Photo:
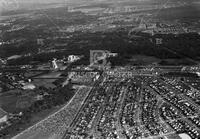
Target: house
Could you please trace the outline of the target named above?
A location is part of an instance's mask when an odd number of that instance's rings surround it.
[[[7,112],[5,112],[1,107],[0,109],[0,124],[6,122],[8,120],[8,116]]]

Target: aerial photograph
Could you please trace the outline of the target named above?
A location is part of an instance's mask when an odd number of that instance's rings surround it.
[[[200,0],[0,0],[0,139],[200,139]]]

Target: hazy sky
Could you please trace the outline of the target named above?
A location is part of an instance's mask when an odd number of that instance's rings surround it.
[[[102,1],[107,1],[105,0],[0,0],[0,2],[3,1],[9,1],[7,2],[11,1],[10,2],[14,1],[20,3],[52,3],[67,2],[87,2],[85,1],[89,2],[93,2],[97,1],[95,2]]]
[[[108,0],[0,0],[0,16],[3,11],[16,10],[20,9],[25,8],[31,9],[38,6],[38,4],[45,4],[58,3],[62,3],[60,4],[65,3],[71,5],[71,4],[76,5],[94,2],[101,2],[106,1]],[[113,1],[113,0],[109,0],[109,1]],[[115,1],[119,1],[117,0],[115,0]]]
[[[72,2],[72,1],[76,2],[79,0],[0,0],[0,13],[3,9],[3,11],[6,10],[11,10],[20,8],[26,6],[23,4],[34,3],[38,4],[41,3],[48,3],[46,4],[51,3],[61,3]]]
[[[27,2],[34,3],[46,3],[59,2],[65,2],[70,0],[15,0],[19,2],[19,3],[24,2],[29,3]]]
[[[37,3],[53,3],[66,2],[75,2],[80,1],[78,2],[86,1],[90,2],[88,1],[100,1],[98,0],[17,0],[16,1],[20,2],[24,2],[28,3],[26,2]],[[8,1],[9,1],[10,0],[8,0]]]

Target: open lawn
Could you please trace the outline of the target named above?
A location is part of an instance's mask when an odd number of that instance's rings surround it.
[[[42,86],[48,88],[55,88],[56,86],[52,83],[57,80],[55,79],[57,78],[63,73],[59,72],[50,72],[52,73],[42,75],[37,77],[39,79],[34,79],[32,83],[38,87]]]
[[[132,63],[144,65],[148,65],[154,63],[159,63],[161,60],[152,56],[151,58],[151,56],[139,55],[135,55],[131,57],[133,58],[130,59],[131,64]]]
[[[84,101],[88,95],[91,89],[92,88],[86,87],[80,87],[75,95],[70,101],[70,102],[58,111],[40,122],[31,127],[14,137],[12,138],[15,139],[48,139],[46,138],[53,139],[61,139],[67,129],[72,121],[79,110]]]
[[[12,90],[10,91],[9,91],[0,97],[0,107],[1,107],[6,111],[10,113],[19,112],[22,110],[22,107],[19,107],[23,105],[23,108],[25,108],[27,103],[29,106],[33,101],[33,96],[34,98],[35,94],[33,91],[26,91],[16,90]],[[21,93],[21,95],[17,94],[20,93]]]

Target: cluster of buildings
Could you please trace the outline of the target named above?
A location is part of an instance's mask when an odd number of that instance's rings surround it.
[[[83,56],[74,55],[70,55],[66,58],[65,56],[63,59],[58,59],[54,58],[51,62],[51,67],[54,69],[64,69],[67,68],[63,65],[67,63],[69,63],[67,64],[73,63],[81,59]]]
[[[165,122],[169,124],[173,130],[174,130],[179,134],[184,133],[191,137],[192,138],[199,138],[200,134],[199,128],[197,127],[198,125],[194,123],[190,120],[188,118],[196,117],[197,116],[198,118],[198,105],[196,105],[194,101],[192,101],[184,92],[186,91],[180,91],[183,90],[179,85],[169,86],[164,84],[168,82],[168,80],[160,81],[162,80],[154,80],[150,85],[155,91],[161,97],[167,102],[168,102],[168,105],[166,106],[165,102],[161,108],[161,116],[165,121]],[[182,88],[185,88],[183,85]],[[175,88],[176,86],[176,90]]]
[[[81,59],[82,57],[83,56],[70,55],[68,57],[68,62],[72,63],[77,61]]]
[[[85,71],[81,72],[81,71],[79,72],[73,72],[69,73],[69,74],[68,76],[72,83],[77,84],[86,84],[90,85],[88,84],[93,84],[97,79],[98,81],[99,76],[100,76],[98,72],[83,72]]]
[[[87,135],[85,134],[90,134],[88,129],[92,128],[92,122],[94,119],[98,114],[99,113],[97,113],[100,108],[100,106],[102,103],[105,97],[103,94],[104,93],[104,89],[103,86],[96,86],[97,88],[96,87],[93,91],[92,89],[92,94],[90,93],[89,97],[88,95],[88,100],[84,105],[80,111],[78,115],[75,120],[77,122],[73,122],[72,125],[73,125],[69,131],[72,132],[69,134],[73,134],[71,136],[71,138],[80,137],[78,138],[83,138]]]
[[[198,98],[200,97],[199,86],[199,80],[197,77],[196,79],[187,77],[161,77],[159,75],[148,76],[144,73],[152,74],[154,72],[160,72],[154,68],[154,70],[147,68],[138,69],[140,72],[133,73],[133,70],[137,71],[137,69],[133,67],[118,67],[116,69],[104,72],[100,78],[96,81],[97,85],[95,88],[90,94],[75,118],[72,125],[67,132],[68,137],[72,139],[77,138],[83,138],[87,137],[92,138],[106,138],[110,139],[131,138],[146,138],[150,137],[171,138],[200,138],[200,125],[199,108],[200,102]],[[115,76],[115,72],[127,71],[132,70],[132,75],[128,76],[130,73],[126,76]]]
[[[106,138],[110,139],[133,138],[164,137],[168,135],[173,135],[177,137],[187,136],[191,138],[200,138],[200,118],[198,114],[199,113],[200,97],[200,82],[198,78],[185,77],[171,77],[160,76],[160,72],[170,72],[170,69],[165,69],[153,67],[133,67],[129,66],[123,67],[117,67],[112,69],[108,69],[101,74],[89,66],[84,67],[80,67],[74,68],[68,75],[68,80],[76,84],[81,85],[94,86],[79,110],[77,110],[76,115],[72,121],[72,123],[67,131],[67,136],[70,136],[71,139],[76,138],[83,138],[87,137],[94,138]],[[28,89],[35,89],[35,86],[26,82],[31,82],[22,74],[14,75],[10,73],[6,75],[1,74],[1,83],[5,82],[6,79],[7,84],[14,88],[18,87],[25,90]],[[61,60],[54,59],[51,63],[54,69],[60,69],[59,63],[65,61],[72,63],[80,59],[80,56],[71,55]],[[52,128],[50,127],[47,132],[52,131],[57,125],[56,121],[63,123],[64,121],[58,119],[58,115],[49,120],[40,128],[44,129],[49,123],[53,122]],[[9,119],[9,114],[0,109],[0,125]],[[116,53],[105,52],[102,58],[116,56]],[[35,97],[38,101],[42,99],[42,94]],[[180,66],[180,71],[188,71],[187,67],[182,70]],[[198,67],[193,67],[192,70],[198,70]]]
[[[29,26],[27,25],[13,25],[11,29],[7,30],[7,32],[12,32],[22,30],[26,28],[27,27]]]
[[[17,74],[11,73],[5,72],[7,73],[3,72],[5,73],[0,74],[0,89],[1,87],[0,91],[1,89],[0,93],[4,93],[3,92],[18,88],[19,89],[23,89],[24,86],[25,88],[25,84],[28,83],[28,79],[21,73]]]
[[[179,34],[193,32],[197,32],[184,26],[183,24],[179,25],[175,25],[171,23],[167,24],[163,26],[156,26],[156,22],[152,21],[157,19],[152,19],[153,14],[149,13],[138,13],[136,12],[153,10],[163,8],[171,8],[183,6],[186,4],[183,2],[178,3],[174,4],[172,1],[172,3],[168,3],[167,5],[154,4],[150,5],[119,5],[115,5],[108,7],[105,8],[99,7],[68,7],[68,11],[71,12],[75,12],[79,11],[90,15],[96,15],[98,16],[98,20],[91,23],[89,23],[81,25],[77,25],[65,26],[61,27],[61,31],[64,32],[71,32],[69,33],[78,32],[91,32],[106,31],[115,29],[120,28],[127,28],[129,29],[131,27],[133,31],[138,29],[143,32],[146,33],[153,35],[158,34]],[[143,18],[148,22],[140,24],[139,27],[135,28],[133,27],[137,26],[141,19],[139,18]],[[157,21],[160,22],[162,21]]]
[[[81,25],[73,25],[66,27],[62,27],[61,32],[66,32],[70,33],[79,32],[92,32],[103,31],[107,31],[108,28],[109,30],[117,28],[117,26],[115,25],[104,23],[89,23],[91,24]]]
[[[161,7],[158,5],[148,5],[142,6],[144,5],[140,6],[142,5],[134,6],[136,5],[128,6],[121,6],[115,5],[112,7],[107,8],[102,12],[107,14],[122,13],[137,12],[142,11],[146,11],[151,10],[158,9]]]
[[[179,34],[188,33],[188,29],[183,27],[180,25],[171,25],[169,26],[167,25],[163,27],[159,26],[155,23],[141,23],[139,26],[139,27],[133,29],[132,31],[134,31],[138,30],[144,33],[147,33],[152,35],[152,36],[156,34]]]
[[[19,120],[22,115],[22,112],[21,112],[17,114],[12,114],[5,111],[0,107],[0,131],[3,130],[8,127],[11,126],[14,121]],[[2,137],[1,131],[0,133],[0,137]]]
[[[77,7],[73,7],[69,6],[68,8],[68,12],[82,12],[86,14],[92,15],[103,14],[108,14],[125,13],[136,12],[152,10],[163,8],[170,8],[179,7],[185,5],[184,3],[168,3],[164,5],[164,6],[158,3],[159,4],[147,4],[149,5],[136,4],[132,5],[134,4],[128,5],[129,4],[124,5],[120,4],[114,4],[108,7]]]

